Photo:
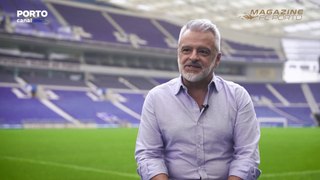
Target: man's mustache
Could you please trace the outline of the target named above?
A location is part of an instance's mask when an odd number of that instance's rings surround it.
[[[187,66],[191,66],[199,68],[202,68],[203,67],[201,63],[197,61],[191,61],[187,62],[184,66],[186,67]]]

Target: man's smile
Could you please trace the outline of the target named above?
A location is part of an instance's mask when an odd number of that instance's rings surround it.
[[[190,71],[202,69],[202,66],[198,63],[191,63],[187,64],[184,66],[185,70],[192,70]]]

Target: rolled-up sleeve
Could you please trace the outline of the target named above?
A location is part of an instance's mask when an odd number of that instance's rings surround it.
[[[137,170],[139,175],[140,175],[142,180],[147,180],[151,179],[155,175],[163,173],[168,174],[168,170],[167,169],[163,158],[164,148],[159,126],[156,117],[154,110],[154,104],[152,96],[152,92],[149,92],[145,100],[142,111],[141,120],[138,133],[136,144],[135,154],[135,158],[137,162],[138,168]]]
[[[231,163],[229,171],[229,175],[237,176],[245,180],[253,180],[258,178],[261,172],[258,168],[260,161],[259,149],[258,145],[260,137],[260,129],[258,120],[257,120],[252,101],[249,95],[246,90],[241,87],[236,92],[237,110],[237,114],[235,123],[234,134],[234,157]]]

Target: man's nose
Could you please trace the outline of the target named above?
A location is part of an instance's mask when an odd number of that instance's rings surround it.
[[[192,51],[192,52],[189,58],[192,60],[197,60],[199,58],[198,53],[196,49],[195,49],[193,50]]]

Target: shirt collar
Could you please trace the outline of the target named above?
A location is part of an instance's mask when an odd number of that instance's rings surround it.
[[[182,82],[182,76],[180,75],[175,84],[175,87],[173,88],[174,92],[175,95],[179,94],[182,90],[187,90],[187,88]],[[212,89],[215,89],[218,93],[221,88],[221,86],[219,82],[217,82],[221,79],[217,78],[214,74],[213,77],[211,81],[208,86],[210,91],[212,91]]]

